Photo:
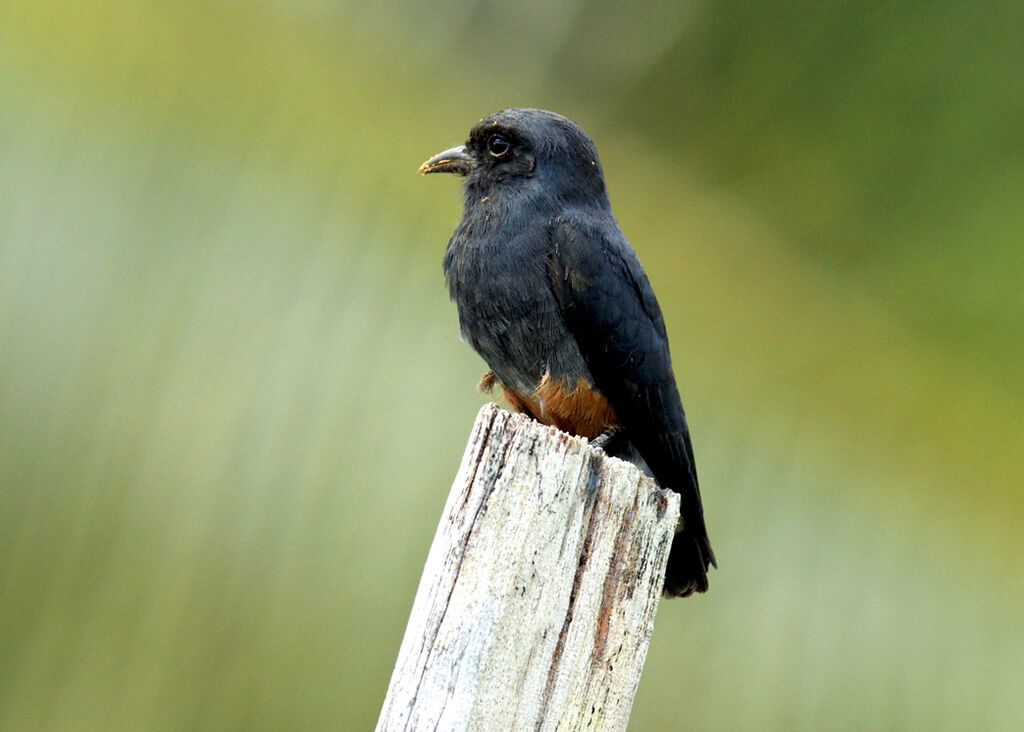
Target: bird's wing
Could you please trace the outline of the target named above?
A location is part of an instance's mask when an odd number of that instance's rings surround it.
[[[627,429],[673,433],[686,427],[672,369],[664,321],[648,280],[636,256],[617,227],[561,218],[550,229],[549,275],[552,288],[566,326],[575,339],[597,386],[613,406]]]
[[[632,442],[663,486],[681,494],[681,513],[689,529],[707,540],[690,437],[672,368],[667,335],[661,311],[641,263],[610,215],[595,222],[583,217],[561,217],[550,225],[549,280],[568,330],[573,335],[598,388],[612,405]],[[704,559],[714,562],[709,545]]]

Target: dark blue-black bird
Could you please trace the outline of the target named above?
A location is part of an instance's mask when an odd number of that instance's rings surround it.
[[[480,384],[486,388],[498,383],[511,407],[549,425],[602,442],[648,469],[659,483],[681,495],[681,522],[671,548],[663,593],[672,597],[707,591],[709,565],[717,565],[707,536],[690,436],[673,372],[664,320],[650,283],[635,253],[614,219],[595,145],[579,125],[553,112],[527,108],[504,110],[483,119],[473,128],[466,143],[433,156],[421,166],[420,173],[448,172],[465,176],[463,215],[447,246],[443,264],[451,296],[458,309],[461,333],[491,368]]]

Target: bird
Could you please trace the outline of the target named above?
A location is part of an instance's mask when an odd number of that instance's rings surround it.
[[[460,334],[489,365],[480,388],[499,387],[510,407],[542,423],[594,441],[610,453],[631,458],[662,486],[680,494],[680,517],[670,550],[663,590],[665,597],[683,597],[708,590],[708,566],[718,567],[706,530],[691,439],[673,370],[664,319],[646,272],[614,217],[596,147],[582,127],[564,116],[538,108],[511,108],[486,116],[473,127],[466,142],[431,157],[418,169],[421,174],[447,173],[465,177],[463,213],[444,251],[443,268],[450,295],[458,310]]]

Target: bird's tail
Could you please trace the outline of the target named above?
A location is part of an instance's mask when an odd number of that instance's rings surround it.
[[[697,526],[685,526],[675,534],[669,554],[663,592],[666,597],[685,597],[695,592],[705,592],[709,587],[707,573],[710,566],[718,567],[703,524]]]
[[[691,468],[692,458],[686,457],[685,462],[673,457],[668,464],[671,468],[664,473],[676,476],[676,480],[664,483],[657,479],[654,472],[631,439],[623,439],[624,435],[620,431],[603,442],[604,449],[610,454],[633,463],[643,472],[661,485],[690,487],[680,493],[681,527],[674,536],[669,555],[663,591],[665,597],[686,597],[695,592],[706,592],[709,586],[707,573],[710,566],[718,566],[708,538],[696,477]],[[692,455],[688,435],[679,440],[680,449],[686,448],[688,455]],[[684,473],[673,470],[681,461],[687,466]]]

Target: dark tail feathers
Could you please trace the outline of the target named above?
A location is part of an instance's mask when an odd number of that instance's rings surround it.
[[[690,471],[677,481],[669,481],[668,485],[686,485],[692,483],[692,489],[680,495],[681,502],[680,509],[684,528],[675,534],[669,555],[663,593],[667,597],[686,597],[695,592],[705,592],[708,588],[708,566],[718,566],[708,538],[695,476]],[[601,445],[607,453],[632,463],[662,486],[666,484],[657,480],[652,470],[630,438],[621,429],[602,438]],[[686,449],[690,450],[687,436]]]
[[[707,573],[709,566],[718,566],[706,534],[702,531],[684,529],[675,534],[670,551],[663,592],[665,597],[686,597],[695,592],[705,592],[709,588]]]

